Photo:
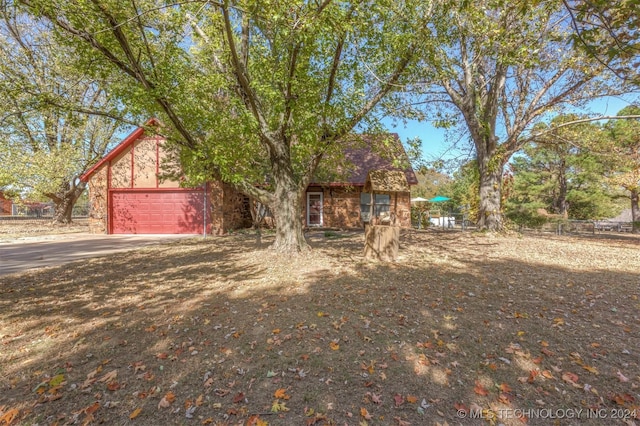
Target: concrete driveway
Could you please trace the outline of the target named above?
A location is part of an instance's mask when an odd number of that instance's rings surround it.
[[[66,235],[26,238],[9,242],[0,243],[0,275],[25,271],[29,269],[59,265],[75,261],[80,259],[98,257],[113,253],[132,250],[149,245],[163,243],[179,239],[192,238],[203,238],[196,235],[104,235],[82,234],[64,234]]]

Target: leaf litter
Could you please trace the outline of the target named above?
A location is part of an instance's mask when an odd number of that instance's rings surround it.
[[[245,235],[187,240],[124,254],[2,277],[0,289],[0,425],[34,423],[52,425],[75,424],[209,424],[214,425],[459,424],[458,410],[482,412],[486,423],[520,424],[537,419],[499,418],[505,409],[544,408],[603,409],[634,413],[640,404],[640,380],[639,239],[633,236],[612,238],[533,235],[506,237],[453,232],[406,232],[402,234],[400,258],[395,264],[363,261],[361,233],[345,232],[345,238],[333,239],[311,234],[312,255],[286,259]],[[602,419],[584,419],[581,424],[600,424]],[[620,420],[620,425],[638,422],[632,417]]]

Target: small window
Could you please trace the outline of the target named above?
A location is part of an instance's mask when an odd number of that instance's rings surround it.
[[[374,216],[377,217],[381,215],[381,213],[388,213],[390,210],[390,195],[386,194],[375,194],[375,207]],[[364,222],[370,222],[371,194],[367,193],[361,193],[360,199],[361,213],[361,217]]]

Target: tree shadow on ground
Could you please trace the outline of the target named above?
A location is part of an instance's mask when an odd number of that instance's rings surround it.
[[[137,424],[183,424],[189,408],[194,407],[197,422],[238,424],[257,414],[274,425],[372,422],[376,424],[433,424],[440,422],[474,424],[483,420],[460,419],[461,414],[503,415],[503,424],[521,424],[516,415],[529,412],[529,424],[553,424],[553,419],[535,417],[534,409],[633,409],[636,397],[635,382],[640,373],[637,354],[640,349],[636,264],[606,268],[594,262],[589,268],[564,267],[545,259],[521,260],[526,245],[482,238],[463,239],[448,235],[420,234],[404,236],[401,258],[396,264],[363,261],[361,235],[338,239],[312,238],[313,256],[285,259],[263,246],[256,249],[252,239],[244,236],[178,243],[2,279],[0,381],[3,385],[0,404],[20,408],[24,420],[45,424],[88,419],[88,408],[98,400],[100,408],[92,414],[98,422],[125,423],[136,408],[142,408]],[[547,241],[530,249],[570,250],[555,241]],[[157,406],[170,390],[177,399],[168,409]],[[66,383],[58,389],[50,382],[60,371]],[[118,378],[102,382],[98,379],[115,369]],[[288,399],[274,397],[276,390],[285,388]],[[291,410],[274,411],[274,400]],[[584,419],[580,423],[601,424],[603,419]]]

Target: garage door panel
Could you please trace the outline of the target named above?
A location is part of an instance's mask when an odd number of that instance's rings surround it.
[[[204,202],[204,195],[202,190],[174,190],[148,191],[150,192],[118,190],[111,193],[111,224],[112,233],[155,234],[198,234],[203,232],[204,220],[203,206]]]

